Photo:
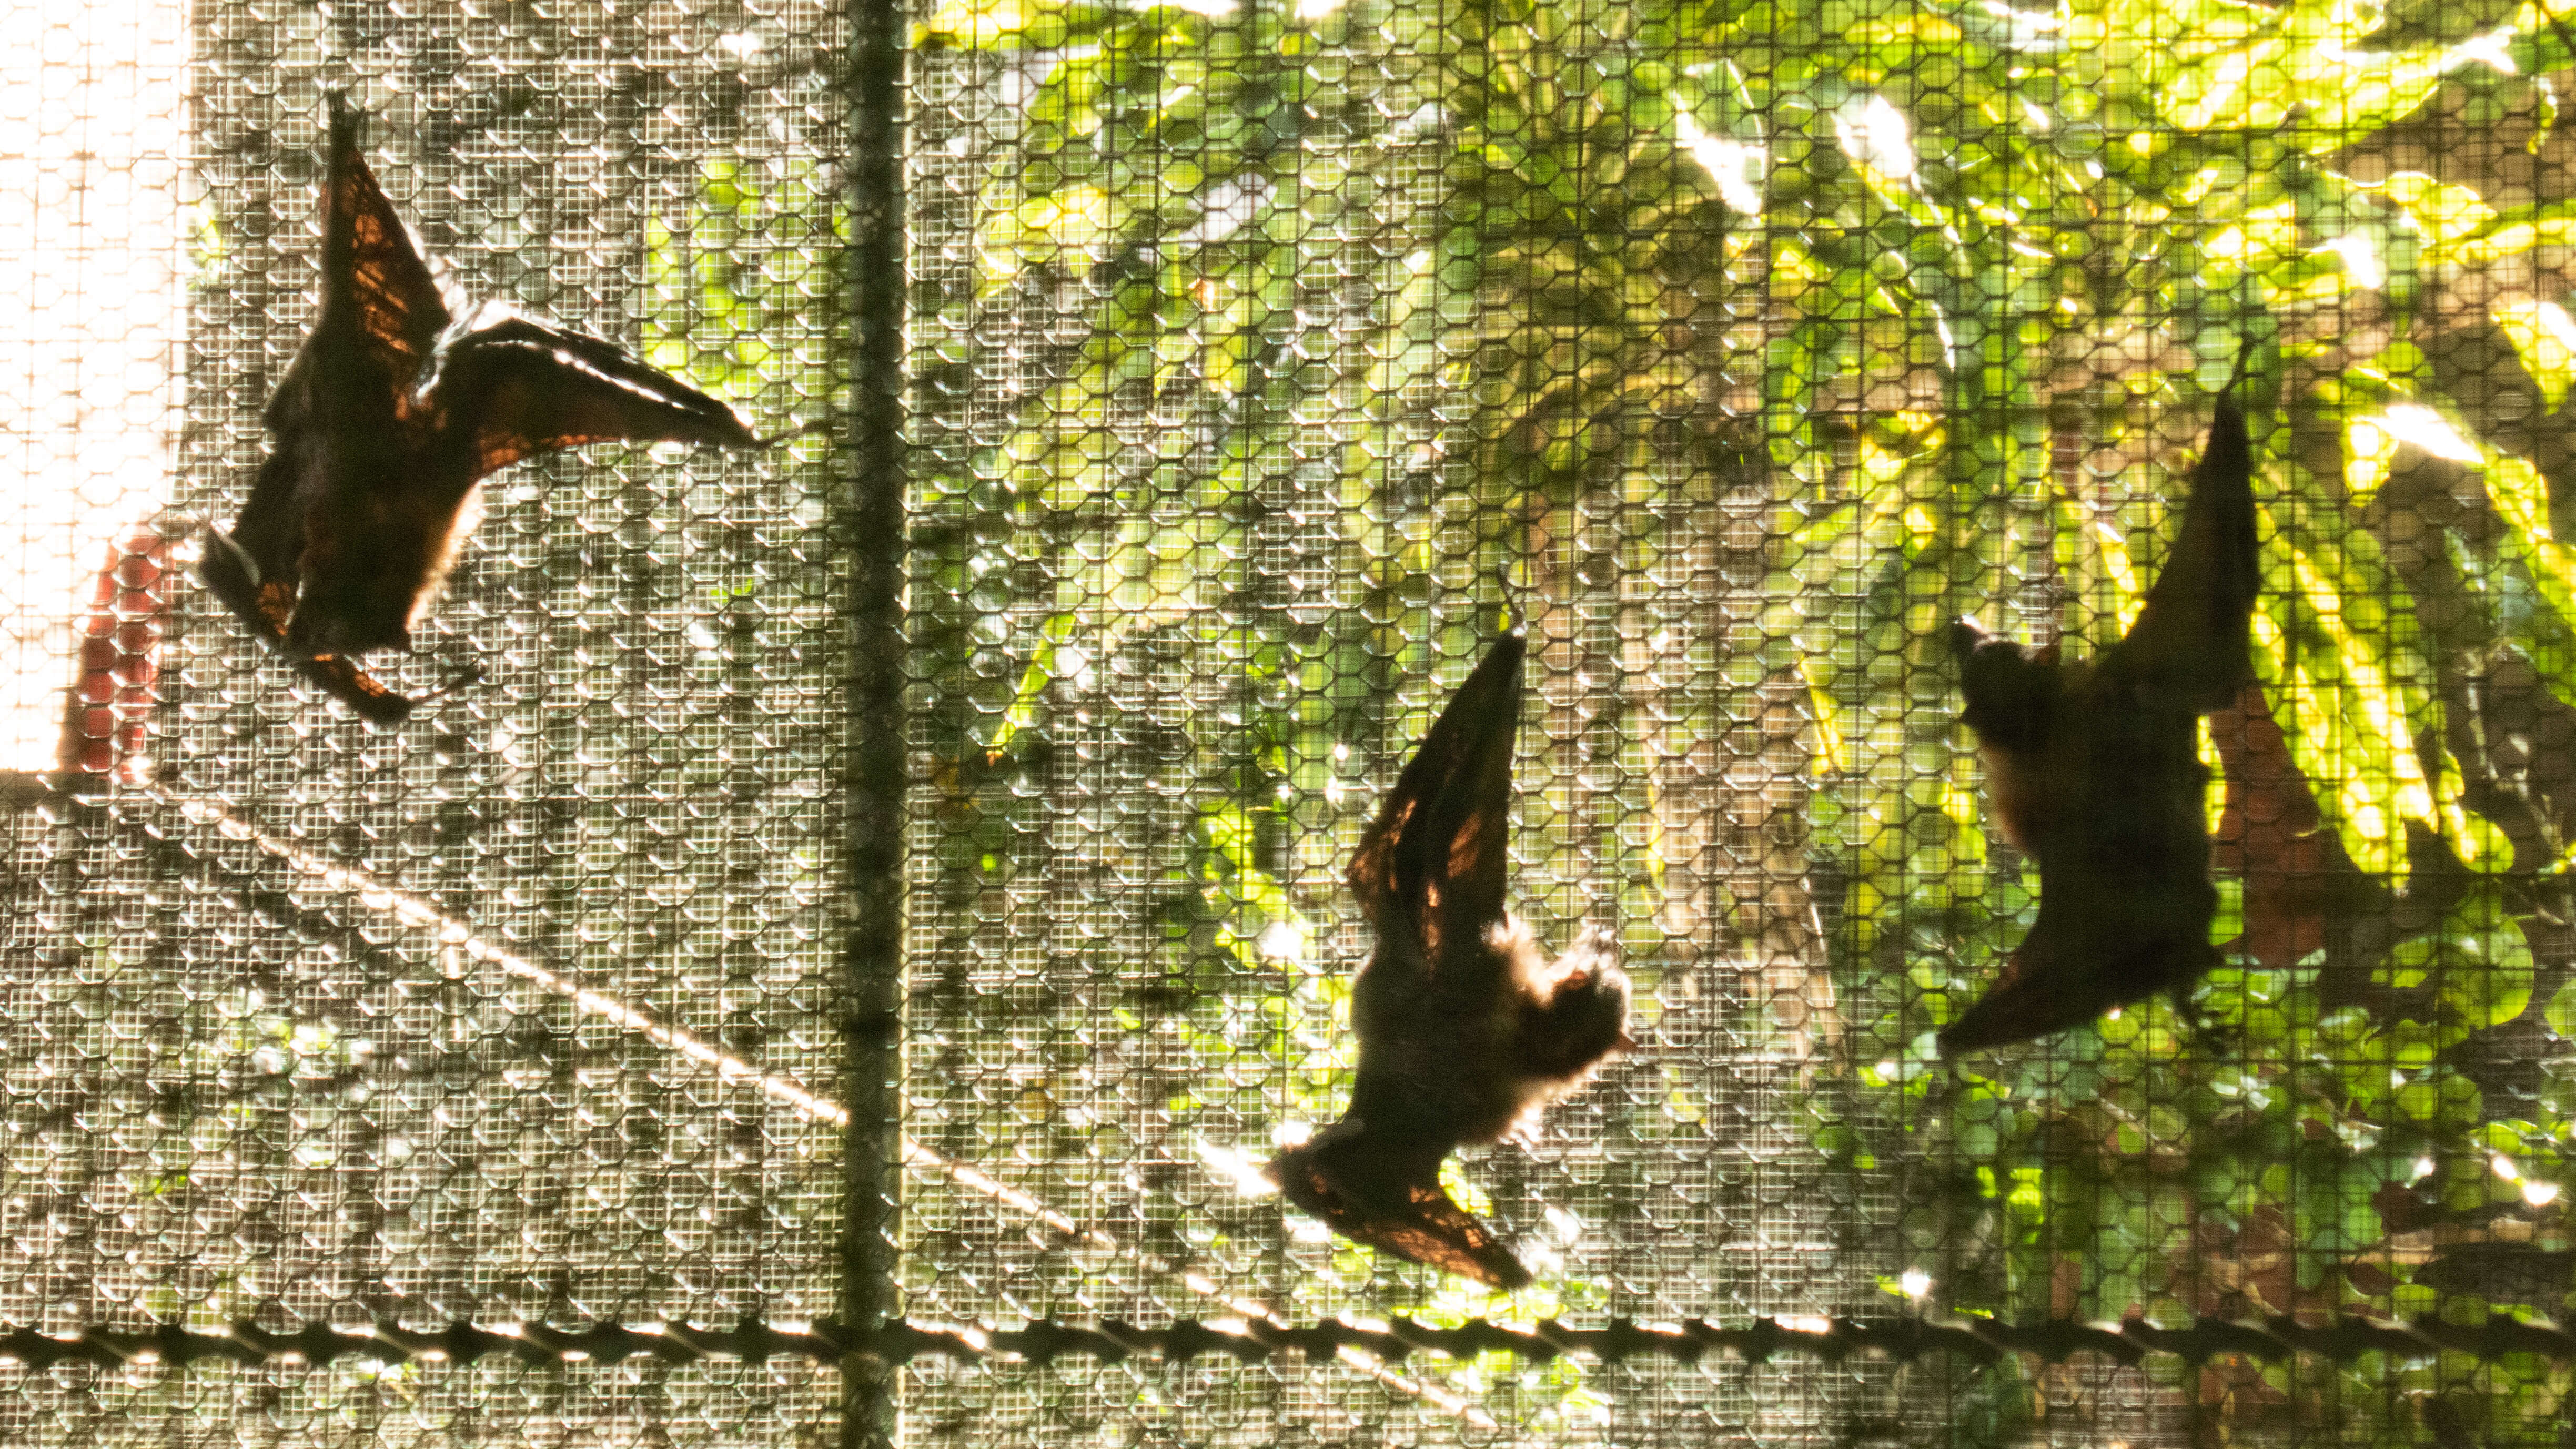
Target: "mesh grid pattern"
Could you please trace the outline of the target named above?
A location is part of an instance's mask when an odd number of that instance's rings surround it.
[[[457,949],[179,814],[169,798],[206,802],[420,895],[477,932],[679,1024],[766,1068],[831,1083],[838,572],[819,528],[835,478],[823,448],[801,444],[756,458],[598,448],[530,463],[491,480],[488,521],[397,679],[419,690],[482,668],[399,733],[378,733],[298,683],[189,580],[174,580],[147,748],[161,796],[129,791],[110,810],[14,821],[8,1076],[10,1261],[0,1319],[52,1328],[138,1318],[256,1322],[815,1318],[834,1310],[838,1134],[465,958]],[[775,429],[821,414],[832,386],[831,208],[817,158],[834,154],[837,22],[816,5],[715,14],[675,4],[647,12],[517,6],[430,23],[371,8],[199,6],[189,18],[185,412],[154,420],[174,439],[172,513],[229,520],[268,446],[259,413],[313,321],[322,87],[345,88],[368,111],[367,156],[450,288],[545,313],[633,348]],[[824,1437],[839,1393],[827,1375],[746,1365],[376,1373],[347,1365],[237,1376],[56,1371],[0,1394],[12,1442],[269,1436],[276,1442],[733,1442]]]
[[[2566,1216],[2576,759],[2576,556],[2566,553],[2568,173],[2552,85],[2576,47],[2544,7],[2070,3],[2048,12],[1882,0],[1764,6],[1413,0],[502,3],[433,7],[0,3],[31,57],[0,107],[1,234],[35,259],[4,303],[13,460],[79,501],[18,500],[0,643],[16,673],[0,927],[0,1324],[38,1329],[862,1319],[1596,1323],[1967,1312],[2011,1320],[2565,1314],[2576,1276]],[[2566,1443],[2572,1366],[2536,1354],[1870,1360],[1290,1354],[823,1367],[805,1359],[0,1365],[0,1441],[218,1443],[1853,1444]],[[368,109],[367,158],[448,285],[607,336],[792,440],[761,454],[598,446],[514,465],[394,684],[441,695],[382,732],[299,684],[180,570],[271,446],[259,416],[312,322],[324,92]],[[1259,1184],[1259,1165],[1347,1102],[1350,976],[1371,946],[1341,876],[1384,791],[1497,627],[1529,636],[1512,903],[1551,947],[1606,924],[1636,985],[1636,1037],[1529,1142],[1468,1152],[1449,1182],[1540,1275],[1505,1297],[1336,1239]],[[2033,1044],[1943,1063],[1932,1048],[2032,924],[2040,872],[1999,834],[1943,634],[1952,615],[2096,655],[2174,556],[2184,476],[2231,378],[2255,415],[2263,570],[2253,689],[2206,730],[2226,958],[2187,1013],[2157,1001]],[[907,47],[899,133],[868,111],[887,25]],[[901,273],[900,449],[878,342]]]

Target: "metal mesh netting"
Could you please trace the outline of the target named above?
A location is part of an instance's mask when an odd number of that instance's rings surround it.
[[[2565,1443],[2573,1367],[2548,1335],[2472,1337],[2490,1314],[2563,1315],[2576,1273],[2564,1212],[2576,563],[2556,539],[2576,338],[2554,76],[2576,53],[2545,6],[1494,3],[1490,0],[494,5],[403,9],[101,2],[0,10],[25,47],[0,107],[0,228],[31,259],[4,323],[21,489],[0,641],[11,660],[0,1323],[88,1345],[0,1354],[5,1442],[2060,1443]],[[599,445],[511,466],[410,656],[371,656],[422,708],[380,731],[304,684],[183,571],[272,446],[260,414],[314,321],[324,94],[368,110],[364,153],[456,296],[505,300],[612,340],[790,440],[762,452]],[[1539,1275],[1504,1295],[1354,1245],[1284,1205],[1260,1169],[1349,1101],[1349,979],[1372,945],[1342,877],[1363,828],[1451,690],[1506,625],[1532,646],[1516,769],[1512,904],[1551,948],[1605,925],[1636,986],[1635,1037],[1528,1142],[1469,1151],[1445,1180]],[[2030,1043],[1943,1060],[1935,1049],[2036,919],[2040,863],[2004,840],[1960,708],[1952,616],[2099,657],[2176,558],[2183,480],[2230,385],[2254,417],[2261,571],[2250,688],[2204,729],[2223,958],[2202,984]],[[2271,1338],[2084,1340],[2082,1354],[1837,1355],[1832,1323],[1953,1317],[2265,1324]],[[1774,1317],[1804,1337],[1782,1355],[1611,1354],[1581,1330]],[[889,1312],[1013,1354],[820,1363]],[[752,1320],[776,1334],[566,1338],[552,1330]],[[1513,1328],[1478,1354],[1395,1351],[1481,1317]],[[1028,1319],[1097,1323],[1079,1353],[1044,1359]],[[2419,1321],[2414,1339],[2300,1336],[2357,1319]],[[1249,1353],[1336,1318],[1344,1347]]]
[[[417,897],[480,939],[639,1005],[761,1067],[833,1085],[840,577],[822,527],[837,478],[818,438],[760,456],[600,447],[525,463],[491,480],[488,518],[394,682],[418,690],[482,670],[396,732],[378,732],[304,685],[182,573],[152,591],[167,612],[142,750],[152,779],[88,808],[44,807],[11,818],[4,1320],[54,1331],[159,1320],[222,1323],[811,1319],[833,1312],[841,1183],[838,1134],[475,957],[466,939],[225,835],[217,811]],[[70,137],[73,184],[105,185],[119,162],[78,157],[80,134],[128,124],[119,93],[81,78],[116,71],[124,12],[184,37],[182,70],[154,77],[175,150],[146,158],[168,195],[185,322],[161,358],[184,409],[124,422],[175,440],[156,488],[113,520],[89,515],[61,595],[22,604],[25,617],[80,631],[101,552],[153,513],[230,521],[269,442],[260,412],[313,322],[324,88],[373,112],[362,145],[390,197],[459,296],[507,301],[621,342],[777,430],[828,407],[835,349],[829,165],[842,124],[830,92],[843,29],[821,6],[502,7],[425,22],[376,8],[218,5],[19,8],[63,84],[9,93],[16,125]],[[5,1370],[0,1437],[12,1441],[526,1442],[795,1440],[828,1434],[840,1386],[805,1366],[379,1369],[346,1364],[220,1374]],[[38,336],[26,371],[44,380],[67,336]],[[87,287],[114,291],[116,252],[91,253]],[[30,487],[81,473],[87,453],[25,474]],[[65,665],[39,677],[59,723]]]

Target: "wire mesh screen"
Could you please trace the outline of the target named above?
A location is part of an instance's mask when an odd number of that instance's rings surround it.
[[[1492,3],[1488,0],[494,5],[402,10],[105,0],[0,9],[26,58],[0,63],[0,229],[29,260],[9,285],[8,671],[0,1441],[1257,1444],[2567,1443],[2571,1413],[2568,977],[2576,565],[2563,546],[2570,200],[2555,88],[2576,47],[2548,6]],[[510,463],[410,644],[360,661],[417,704],[406,720],[217,600],[250,495],[331,296],[400,294],[400,269],[334,262],[329,95],[365,113],[354,143],[457,313],[496,300],[578,329],[738,414],[761,448],[609,440]],[[1440,1181],[1537,1279],[1505,1292],[1357,1243],[1284,1201],[1267,1168],[1353,1102],[1353,974],[1378,943],[1344,874],[1435,717],[1505,630],[1527,637],[1508,899],[1550,952],[1604,930],[1633,985],[1627,1043],[1524,1138],[1463,1152]],[[472,323],[385,416],[426,417],[460,397]],[[2240,487],[2248,606],[2226,572]]]
[[[841,24],[820,6],[506,7],[420,19],[378,9],[214,5],[16,8],[12,26],[41,38],[44,86],[10,90],[11,125],[65,145],[13,207],[60,208],[64,191],[157,184],[167,196],[166,255],[117,271],[112,237],[74,262],[91,296],[139,285],[153,260],[184,280],[160,365],[169,411],[118,420],[172,444],[152,487],[98,497],[86,450],[25,471],[23,488],[74,487],[60,593],[21,602],[19,623],[128,648],[74,705],[68,765],[115,782],[103,798],[41,804],[11,819],[4,1321],[64,1334],[88,1325],[519,1322],[800,1320],[832,1313],[841,1182],[838,1132],[494,964],[494,952],[631,1002],[762,1070],[831,1083],[842,576],[821,527],[837,479],[819,437],[761,454],[602,447],[525,462],[490,480],[487,519],[390,681],[414,694],[455,682],[398,730],[379,731],[304,682],[182,572],[199,518],[229,526],[271,444],[261,412],[316,319],[326,89],[368,111],[360,148],[453,299],[501,301],[614,341],[776,430],[825,414],[834,377],[833,193]],[[819,1440],[840,1390],[808,1365],[496,1367],[453,1372],[344,1363],[222,1373],[7,1369],[0,1433],[9,1442],[566,1442]],[[82,156],[84,135],[129,127],[124,21],[172,40],[142,102],[161,150]],[[36,334],[21,375],[51,387],[77,333]],[[27,674],[60,729],[71,649]],[[130,551],[96,601],[118,630],[92,630],[92,577],[112,545]]]

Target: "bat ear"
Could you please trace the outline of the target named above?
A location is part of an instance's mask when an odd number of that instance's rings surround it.
[[[1964,659],[1996,637],[1971,617],[1963,615],[1952,621],[1948,635],[1949,644],[1954,656]]]

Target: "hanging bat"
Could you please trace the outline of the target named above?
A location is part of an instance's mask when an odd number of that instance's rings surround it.
[[[1346,876],[1377,936],[1376,951],[1353,983],[1353,1025],[1360,1049],[1353,1097],[1342,1119],[1274,1159],[1269,1172],[1290,1202],[1355,1241],[1500,1288],[1518,1288],[1533,1280],[1524,1266],[1439,1186],[1439,1166],[1455,1147],[1533,1135],[1543,1106],[1579,1087],[1608,1053],[1633,1046],[1624,1029],[1629,991],[1607,931],[1589,930],[1552,963],[1504,905],[1511,762],[1520,704],[1523,640],[1500,639],[1440,715],[1362,841]]]
[[[313,329],[268,405],[264,420],[277,442],[230,534],[210,527],[199,573],[211,592],[304,675],[373,723],[396,724],[414,708],[355,664],[356,655],[387,647],[404,650],[476,520],[481,479],[523,457],[598,441],[679,441],[749,449],[763,445],[729,408],[602,341],[487,303],[456,320],[357,147],[359,115],[334,94],[322,215],[321,309]]]
[[[2446,1295],[2476,1296],[2497,1303],[2522,1303],[2557,1310],[2576,1289],[2576,1251],[2546,1249],[2530,1243],[2491,1241],[2456,1244],[2413,1269],[2411,1282]]]
[[[2222,394],[2171,555],[2126,636],[2089,662],[2060,663],[2057,645],[2028,652],[1962,618],[1951,629],[1967,706],[1962,717],[1977,737],[1996,814],[2006,839],[2038,859],[2041,877],[2039,917],[1991,990],[1937,1036],[1943,1055],[2028,1040],[2088,1021],[2107,1009],[2165,990],[2179,999],[2220,958],[2206,937],[2217,906],[2203,802],[2207,773],[2198,758],[2196,718],[2232,704],[2251,675],[2249,629],[2258,580],[2250,450],[2243,413],[2232,397]]]

